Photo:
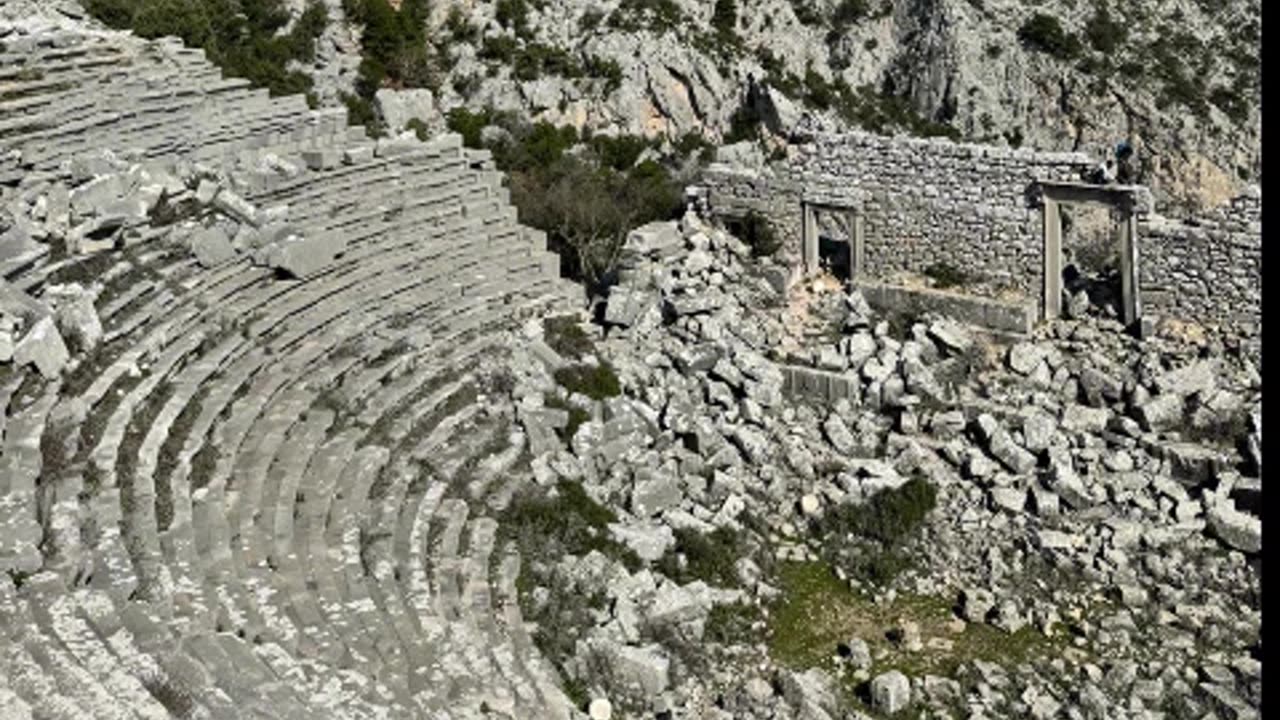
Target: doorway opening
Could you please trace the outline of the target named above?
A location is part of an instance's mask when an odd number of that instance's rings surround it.
[[[1080,183],[1038,182],[1042,203],[1044,254],[1042,319],[1049,320],[1063,316],[1082,317],[1095,311],[1116,318],[1133,331],[1140,332],[1141,308],[1139,291],[1137,225],[1134,209],[1134,187],[1085,185]]]
[[[864,271],[863,239],[861,217],[854,209],[809,203],[805,203],[803,208],[804,216],[804,258],[807,272],[825,272],[846,286]]]

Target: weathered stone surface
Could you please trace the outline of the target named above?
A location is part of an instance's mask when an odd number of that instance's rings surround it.
[[[103,338],[103,329],[94,304],[94,295],[77,284],[59,286],[51,286],[45,289],[45,298],[54,303],[55,309],[54,317],[57,327],[70,349],[81,353],[91,351]]]
[[[880,712],[891,714],[897,713],[907,708],[911,701],[911,692],[910,683],[906,676],[899,671],[893,670],[875,677],[871,682],[872,705]]]
[[[44,317],[35,322],[26,332],[14,347],[13,361],[19,365],[34,365],[42,376],[47,379],[56,379],[70,358],[69,352],[51,317]]]
[[[1229,499],[1220,498],[1207,506],[1206,519],[1216,535],[1233,548],[1250,553],[1260,552],[1262,547],[1262,527],[1260,519],[1236,509],[1235,503]]]
[[[217,225],[197,232],[191,239],[191,249],[197,260],[202,266],[207,268],[215,266],[233,258],[236,254],[235,248],[223,229]]]
[[[335,258],[345,250],[347,241],[338,233],[328,233],[312,238],[291,237],[264,247],[257,253],[263,263],[296,278],[306,277],[322,269],[332,263]]]

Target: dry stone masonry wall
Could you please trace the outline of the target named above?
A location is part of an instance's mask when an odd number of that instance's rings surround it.
[[[1015,289],[1033,300],[1042,294],[1044,241],[1041,205],[1034,188],[1041,182],[1079,182],[1096,161],[1081,153],[1042,152],[854,132],[840,135],[818,134],[792,150],[785,160],[761,168],[716,164],[703,181],[711,211],[723,217],[741,216],[753,210],[767,216],[783,241],[782,258],[795,271],[802,266],[803,204],[849,209],[862,217],[865,272],[874,278],[905,270],[919,272],[936,263],[944,263],[978,277]],[[1209,215],[1183,220],[1168,219],[1151,210],[1149,196],[1138,187],[1134,212],[1138,221],[1140,290],[1145,315],[1174,315],[1252,338],[1260,334],[1260,189],[1256,189]]]

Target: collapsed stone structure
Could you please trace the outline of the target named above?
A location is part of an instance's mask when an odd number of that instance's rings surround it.
[[[1037,307],[1038,317],[1057,316],[1060,261],[1056,256],[1060,235],[1059,204],[1092,203],[1113,206],[1125,217],[1116,230],[1128,305],[1150,325],[1158,318],[1193,320],[1246,339],[1257,352],[1261,334],[1260,270],[1260,189],[1256,188],[1224,208],[1199,218],[1169,219],[1156,212],[1149,191],[1139,186],[1090,186],[1080,182],[1096,161],[1081,153],[1040,152],[924,139],[892,138],[857,132],[837,135],[817,133],[789,151],[787,159],[765,167],[713,166],[704,180],[707,203],[714,214],[732,220],[754,210],[768,218],[780,234],[792,280],[819,265],[817,212],[849,216],[847,235],[855,273],[874,281],[896,271],[920,271],[934,263],[945,263],[1013,289]]]
[[[741,530],[749,513],[763,518],[782,558],[812,558],[804,523],[927,472],[946,500],[930,563],[946,565],[941,584],[965,584],[964,619],[1013,632],[1033,623],[1048,633],[1061,619],[1045,597],[993,594],[973,586],[1021,585],[1004,564],[1032,563],[1035,548],[1110,590],[1120,584],[1125,606],[1104,618],[1100,646],[1130,664],[1129,627],[1169,608],[1182,629],[1256,584],[1241,554],[1260,552],[1260,376],[1176,355],[1177,368],[1129,339],[1101,339],[1089,323],[1007,349],[994,399],[952,381],[978,342],[954,322],[932,318],[895,337],[856,294],[828,293],[848,306],[840,337],[776,352],[788,324],[765,308],[787,294],[739,240],[695,215],[638,229],[628,241],[626,267],[606,303],[598,352],[616,363],[624,394],[599,401],[557,386],[553,371],[568,363],[538,339],[538,317],[573,309],[575,297],[539,233],[520,227],[485,154],[462,149],[458,137],[370,139],[336,115],[226,81],[196,51],[99,30],[54,15],[0,21],[0,511],[0,707],[17,717],[576,717],[574,706],[607,719],[616,705],[714,716],[827,718],[839,712],[834,684],[822,671],[762,668],[752,647],[749,675],[726,663],[715,674],[733,688],[718,698],[647,632],[667,625],[702,644],[713,608],[777,598],[753,559],[736,559],[737,588],[678,581],[646,566],[635,572],[599,554],[527,558],[500,537],[497,514],[526,488],[570,480],[616,511],[606,534],[650,564],[674,550],[677,531]],[[980,259],[1035,291],[1018,162],[1008,159],[998,205],[969,228],[992,242],[981,256],[948,231],[965,203],[903,178],[904,196],[886,184],[868,197],[863,226],[868,267],[894,267],[892,232],[908,235],[905,268],[940,257],[971,267]],[[592,688],[592,703],[570,701],[563,676],[533,643],[516,588],[524,566],[573,575],[582,593],[608,597],[561,668]],[[1217,644],[1203,665],[1214,704],[1250,718],[1261,663],[1237,652],[1256,632],[1261,614],[1243,611],[1230,628],[1198,639]],[[1056,658],[1055,672],[985,689],[978,707],[1052,718],[1077,665]],[[1202,426],[1224,411],[1249,410],[1249,474],[1233,471],[1230,451],[1162,437],[1190,406]],[[870,702],[885,712],[961,696],[957,681],[877,669]],[[1191,683],[1170,663],[1145,675],[1108,664],[1108,680],[1151,704]],[[1175,559],[1141,574],[1171,546],[1197,554],[1221,541],[1233,550],[1194,576]],[[1139,638],[1150,658],[1197,649],[1180,628]],[[1066,186],[1081,158],[1056,155],[1028,165]],[[1088,664],[1081,708],[1115,717]],[[962,553],[978,536],[997,553],[985,566]],[[838,207],[848,199],[837,184],[810,199]],[[883,662],[858,639],[857,673]],[[782,224],[793,262],[803,249],[796,225]],[[1172,224],[1158,237],[1175,247],[1191,226]],[[569,438],[566,407],[586,416]],[[889,141],[856,136],[844,142],[889,147]],[[713,174],[712,207],[727,197]],[[957,167],[974,149],[955,145]]]

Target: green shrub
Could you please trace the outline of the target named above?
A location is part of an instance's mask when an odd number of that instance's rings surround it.
[[[596,365],[579,364],[557,369],[554,374],[555,380],[569,392],[582,394],[594,400],[601,400],[622,394],[620,383],[611,365],[604,360]]]
[[[675,545],[658,560],[656,568],[670,578],[682,584],[700,580],[716,587],[735,587],[738,583],[735,565],[738,559],[746,556],[744,541],[738,532],[726,527],[721,527],[705,535],[691,528],[680,528],[675,531]],[[685,562],[682,567],[679,558],[683,554]]]
[[[460,134],[466,147],[475,149],[482,147],[481,133],[484,127],[490,124],[492,114],[487,110],[472,113],[469,109],[460,106],[450,110],[446,117],[446,124],[449,130]]]
[[[626,171],[633,167],[641,154],[654,144],[645,137],[628,135],[616,136],[595,135],[591,138],[589,143],[601,165],[619,171]]]
[[[566,442],[571,441],[580,426],[590,420],[590,414],[584,409],[552,395],[546,395],[544,399],[544,405],[548,408],[564,410],[568,413],[568,420],[565,427],[557,430],[557,434]]]
[[[621,87],[623,79],[623,71],[619,63],[615,59],[592,56],[586,59],[583,65],[583,72],[590,77],[600,78],[605,81],[603,91],[604,95],[611,94]]]
[[[756,642],[757,636],[754,629],[756,624],[764,618],[760,608],[752,604],[735,603],[724,605],[716,605],[709,612],[704,629],[704,637],[708,641],[726,645],[749,644]]]
[[[792,9],[798,21],[805,26],[816,26],[822,24],[823,20],[821,15],[810,0],[791,0]]]
[[[1033,51],[1045,53],[1060,59],[1067,60],[1076,57],[1081,51],[1081,43],[1076,36],[1065,31],[1056,17],[1043,13],[1036,13],[1019,28],[1017,35],[1023,47]]]
[[[834,10],[832,17],[832,23],[837,28],[846,28],[868,17],[871,13],[871,5],[869,0],[841,0]]]
[[[1096,50],[1108,55],[1115,53],[1127,40],[1128,30],[1126,26],[1112,18],[1106,1],[1098,4],[1094,14],[1085,25],[1085,34],[1091,46]]]
[[[881,490],[861,504],[846,503],[838,505],[827,512],[818,523],[823,534],[840,536],[848,534],[877,541],[888,547],[894,547],[917,531],[936,504],[936,488],[921,476],[915,475],[900,487]]]
[[[429,137],[429,132],[426,123],[419,118],[414,117],[407,121],[405,127],[409,130],[413,131],[419,140],[426,141]]]
[[[497,0],[495,7],[495,18],[499,24],[505,28],[511,29],[519,36],[526,35],[528,28],[528,7],[525,0]]]
[[[753,257],[768,257],[774,255],[781,247],[782,243],[768,219],[757,211],[752,210],[745,215],[735,230],[738,237],[751,248]]]
[[[938,262],[929,265],[923,270],[923,274],[934,281],[934,286],[941,289],[963,286],[969,283],[973,279],[965,271],[946,262]]]
[[[646,29],[660,34],[665,32],[677,30],[684,21],[684,16],[678,4],[673,0],[621,0],[617,9],[608,17],[607,24],[614,29],[626,32],[633,32]]]
[[[87,0],[84,7],[92,16],[113,28],[131,30],[139,36],[148,39],[174,35],[190,46],[202,48],[210,60],[229,76],[245,78],[255,85],[266,88],[272,95],[301,94],[311,89],[311,80],[303,73],[285,70],[290,60],[308,64],[314,57],[315,40],[323,33],[328,16],[322,4],[314,0],[308,4],[290,31],[282,32],[291,17],[283,0]]]
[[[593,500],[585,491],[580,483],[560,480],[553,495],[535,486],[526,486],[513,497],[509,505],[498,516],[502,534],[518,542],[522,555],[528,558],[558,559],[566,554],[583,555],[595,550],[626,565],[633,572],[643,565],[641,560],[628,548],[614,541],[609,534],[608,525],[618,520],[612,511]]]
[[[448,13],[444,26],[446,31],[451,39],[456,42],[465,42],[474,44],[480,40],[482,30],[471,23],[459,5],[453,5]]]
[[[595,353],[595,344],[587,333],[583,330],[573,315],[548,317],[543,320],[544,338],[548,345],[560,355],[571,360],[577,360],[587,355]]]
[[[737,19],[737,8],[735,0],[716,0],[711,21],[711,25],[719,34],[732,35],[736,33]]]

